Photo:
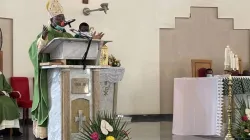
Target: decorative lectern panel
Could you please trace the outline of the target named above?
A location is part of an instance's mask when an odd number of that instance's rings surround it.
[[[100,96],[100,111],[106,111],[111,113],[114,111],[114,107],[113,109],[115,103],[114,102],[114,94],[116,94],[114,90],[114,84],[116,83],[113,83],[106,81],[104,82],[100,82],[101,91]]]
[[[71,104],[71,133],[79,133],[79,131],[81,131],[84,126],[84,123],[88,122],[90,118],[90,104],[88,100],[83,98],[81,99],[77,99],[72,101]]]
[[[72,78],[71,81],[71,93],[76,94],[88,94],[89,92],[89,79],[87,78]]]

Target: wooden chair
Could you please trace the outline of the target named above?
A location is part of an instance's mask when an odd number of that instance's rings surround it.
[[[23,118],[24,124],[28,121],[29,117],[29,108],[33,107],[32,106],[32,100],[30,100],[29,82],[29,81],[27,77],[11,77],[10,79],[10,83],[13,89],[13,90],[18,91],[20,92],[21,96],[21,98],[18,98],[17,101],[17,105],[22,108],[23,108]]]
[[[206,68],[204,69],[212,68],[212,60],[208,60],[196,59],[192,59],[191,62],[192,73],[192,77],[199,77],[199,72],[200,74],[199,70],[201,69],[203,69]]]

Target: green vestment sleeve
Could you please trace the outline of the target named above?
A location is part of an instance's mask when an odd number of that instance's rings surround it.
[[[33,101],[31,113],[32,115],[32,119],[38,122],[38,125],[43,127],[47,127],[48,115],[49,111],[48,100],[48,94],[47,75],[47,70],[45,69],[40,69],[40,65],[38,65],[42,62],[48,62],[49,60],[49,55],[47,54],[39,54],[38,49],[37,42],[41,35],[42,34],[39,34],[36,39],[31,45],[29,49],[29,56],[34,68],[34,86]],[[65,38],[70,38],[74,37],[70,34],[66,32],[59,32],[50,27],[48,29],[48,42],[54,39],[55,38],[60,38],[58,37]]]
[[[78,38],[79,38],[81,37],[77,34],[73,37]]]
[[[0,90],[3,91],[7,91],[5,92],[10,93],[12,91],[12,87],[10,85],[7,81],[4,75],[2,73],[0,76]]]

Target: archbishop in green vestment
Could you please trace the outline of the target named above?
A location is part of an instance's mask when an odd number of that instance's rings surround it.
[[[1,90],[0,97],[0,130],[2,130],[6,128],[19,128],[19,112],[18,107],[15,100],[9,97],[9,95],[12,91],[12,88],[7,81],[5,77],[0,70],[0,92]],[[14,125],[12,125],[10,127],[10,123]]]
[[[43,69],[41,69],[39,64],[42,62],[48,62],[49,60],[49,55],[47,54],[39,54],[40,49],[47,45],[47,43],[54,39],[59,37],[66,38],[70,38],[74,37],[70,34],[66,32],[64,28],[60,26],[63,21],[65,21],[65,18],[63,13],[62,8],[58,0],[49,0],[47,4],[47,9],[51,17],[49,27],[44,27],[42,33],[38,35],[36,39],[31,45],[29,51],[30,61],[31,59],[34,69],[34,91],[32,108],[31,112],[33,121],[33,132],[36,138],[38,138],[42,139],[47,138],[47,130],[49,110],[48,99],[47,70]]]

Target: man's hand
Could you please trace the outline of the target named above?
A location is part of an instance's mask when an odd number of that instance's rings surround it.
[[[103,39],[101,38],[105,35],[104,34],[103,32],[99,33],[96,35],[96,30],[92,35],[93,39]]]
[[[48,29],[44,24],[43,26],[42,35],[42,39],[45,40],[46,40],[46,39],[48,35]]]
[[[103,39],[102,38],[104,35],[104,33],[102,32],[98,34],[97,33],[97,38],[99,39]]]

